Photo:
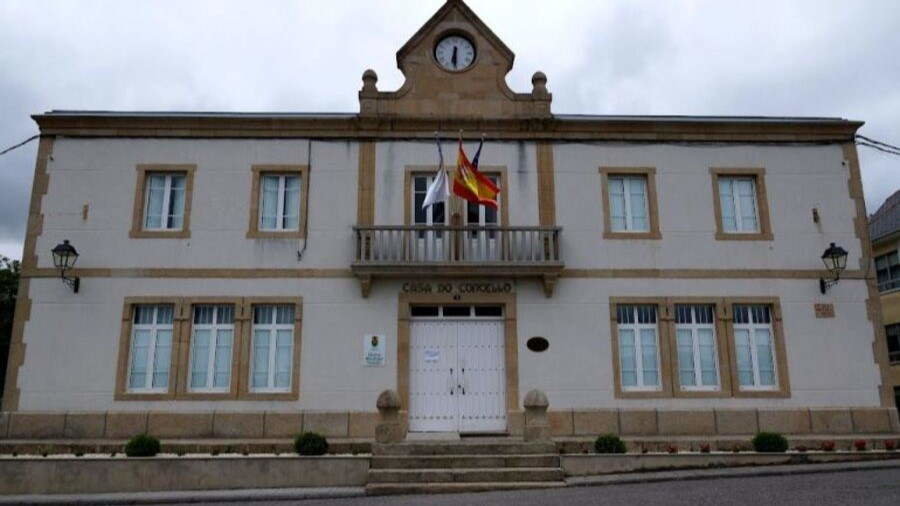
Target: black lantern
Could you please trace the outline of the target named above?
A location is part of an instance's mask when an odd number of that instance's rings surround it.
[[[80,279],[77,277],[70,278],[65,275],[67,270],[73,268],[79,255],[75,249],[68,240],[64,240],[62,244],[59,244],[52,249],[53,260],[55,266],[60,272],[61,278],[66,285],[71,287],[74,293],[78,293],[80,283]]]
[[[848,252],[841,247],[836,245],[835,243],[831,243],[829,248],[825,250],[821,258],[826,268],[832,275],[834,279],[828,280],[824,279],[820,279],[820,290],[822,294],[826,293],[829,287],[835,285],[839,282],[841,273],[845,270],[848,256]]]

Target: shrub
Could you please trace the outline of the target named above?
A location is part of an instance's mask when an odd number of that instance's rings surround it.
[[[600,436],[595,440],[594,447],[596,453],[605,454],[622,454],[626,453],[626,445],[619,437],[613,434],[605,434]]]
[[[794,449],[798,452],[803,453],[807,452],[807,447],[803,445],[799,445]]]
[[[822,444],[822,450],[826,452],[833,452],[835,449],[835,442],[833,441],[824,441]]]
[[[710,453],[711,451],[711,447],[709,443],[702,443],[700,446],[700,452],[703,453]]]
[[[679,452],[679,448],[675,445],[669,445],[667,448],[667,452],[670,454],[676,454]]]
[[[896,447],[896,442],[892,440],[887,440],[884,442],[885,450],[888,451],[895,451]]]
[[[126,445],[124,451],[127,457],[151,457],[157,455],[160,451],[161,446],[159,440],[152,436],[145,434],[141,434],[130,439]]]
[[[867,442],[864,440],[855,440],[853,444],[857,451],[866,451],[867,447]]]
[[[297,453],[306,456],[317,456],[326,454],[329,446],[326,438],[316,433],[308,432],[302,434],[296,438],[294,446]]]
[[[761,453],[782,453],[786,452],[789,446],[786,438],[780,434],[767,432],[766,432],[759,433],[753,438],[752,443],[754,450]]]

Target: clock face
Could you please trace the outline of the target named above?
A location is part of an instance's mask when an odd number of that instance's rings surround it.
[[[471,41],[464,37],[457,35],[450,35],[440,40],[435,48],[435,57],[439,64],[445,69],[451,71],[461,71],[471,66],[475,59],[476,54],[474,46]]]

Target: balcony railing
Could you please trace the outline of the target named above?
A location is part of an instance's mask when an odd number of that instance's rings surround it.
[[[560,240],[562,229],[557,227],[459,226],[358,226],[354,228],[355,240],[355,259],[353,269],[365,284],[374,276],[434,275],[445,276],[544,277],[546,290],[552,291],[552,284],[563,267]]]

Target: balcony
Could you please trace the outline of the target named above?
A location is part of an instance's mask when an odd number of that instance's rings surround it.
[[[499,278],[534,278],[542,280],[546,296],[551,297],[557,279],[564,266],[561,258],[560,245],[561,227],[453,226],[358,226],[354,228],[355,240],[355,260],[351,267],[355,275],[360,279],[363,296],[368,296],[374,278],[442,277]]]

